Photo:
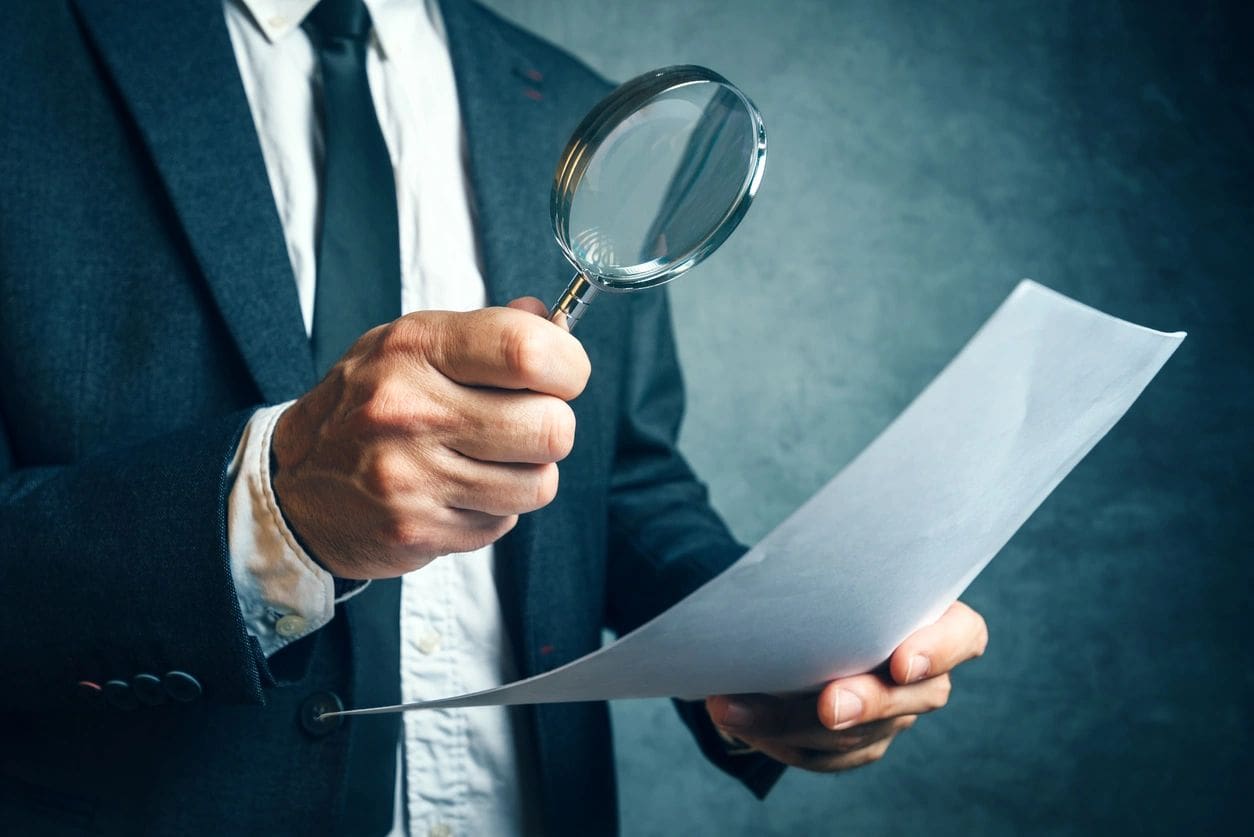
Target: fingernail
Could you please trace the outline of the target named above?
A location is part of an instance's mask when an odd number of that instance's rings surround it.
[[[863,709],[862,699],[855,693],[845,689],[837,689],[834,701],[834,715],[836,722],[832,729],[839,730],[853,725],[861,716]]]
[[[754,713],[748,705],[737,701],[727,701],[722,717],[721,726],[737,729],[745,729],[753,726]]]
[[[927,656],[920,654],[915,654],[910,660],[905,680],[906,683],[912,683],[922,679],[927,676],[930,670],[930,660]]]

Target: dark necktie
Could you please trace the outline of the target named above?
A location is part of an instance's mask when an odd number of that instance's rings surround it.
[[[324,153],[312,347],[319,376],[325,373],[363,332],[400,315],[400,257],[395,185],[389,156],[373,106],[365,65],[371,20],[362,0],[321,0],[303,24],[317,52],[321,70]],[[344,604],[352,658],[351,704],[360,707],[400,703],[399,644],[400,581],[376,581]],[[337,831],[354,834],[385,834],[391,829],[395,783],[396,750],[400,727],[399,714],[350,718],[343,813]]]
[[[367,76],[366,59],[371,20],[362,0],[321,0],[303,23],[317,51],[321,71],[324,151],[319,232],[317,238],[317,275],[312,335],[313,354],[319,375],[324,374],[363,332],[400,315],[400,256],[395,184],[389,155],[374,109]]]

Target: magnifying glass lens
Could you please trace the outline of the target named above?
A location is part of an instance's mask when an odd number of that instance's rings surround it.
[[[728,236],[744,214],[760,180],[765,157],[765,134],[760,115],[745,95],[720,76],[702,68],[686,66],[655,71],[626,83],[595,108],[576,131],[559,164],[553,191],[552,212],[556,239],[579,273],[554,309],[571,328],[596,291],[632,291],[665,283],[702,260]]]
[[[716,229],[743,192],[747,171],[746,162],[756,152],[750,117],[739,98],[718,84],[693,84],[663,92],[637,110],[611,131],[590,161],[570,205],[569,232],[572,250],[581,265],[601,276],[630,282],[632,269],[650,263],[669,266],[677,256],[692,252]]]

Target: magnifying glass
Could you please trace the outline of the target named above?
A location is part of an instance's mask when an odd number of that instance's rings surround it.
[[[623,84],[592,109],[575,131],[558,163],[551,198],[551,214],[556,240],[577,272],[548,317],[572,330],[600,291],[619,293],[654,287],[668,282],[702,261],[723,243],[745,215],[764,173],[766,143],[764,123],[756,107],[741,91],[716,72],[686,64],[652,71]]]

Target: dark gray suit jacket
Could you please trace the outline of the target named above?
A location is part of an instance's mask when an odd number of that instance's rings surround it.
[[[244,423],[258,406],[297,397],[316,382],[283,237],[218,1],[19,0],[0,10],[0,287],[0,700],[6,723],[0,742],[0,823],[24,833],[303,834],[371,830],[390,822],[392,764],[354,763],[354,748],[372,719],[354,719],[327,730],[301,723],[308,696],[328,690],[357,705],[388,697],[367,674],[376,670],[398,683],[396,655],[379,651],[350,605],[325,629],[267,661],[242,626],[225,547],[226,469]],[[674,445],[684,403],[664,292],[603,301],[581,332],[595,372],[575,407],[580,431],[555,503],[525,518],[498,546],[500,591],[521,672],[531,676],[597,648],[603,626],[627,632],[710,578],[741,554]],[[548,190],[553,165],[572,127],[608,85],[572,58],[464,0],[445,0],[445,14],[468,142],[481,254],[492,303],[527,294],[553,299],[570,274],[548,230]],[[611,739],[603,703],[523,709],[537,756],[531,774],[548,833],[604,833],[616,827]],[[767,759],[725,756],[700,706],[679,707],[711,760],[763,795],[781,769]],[[84,683],[115,683],[108,700]]]

